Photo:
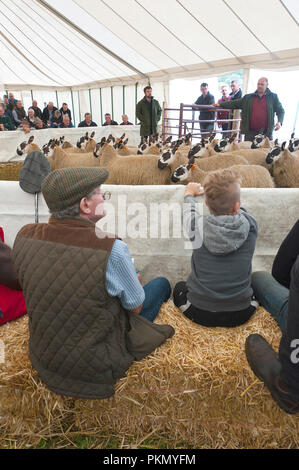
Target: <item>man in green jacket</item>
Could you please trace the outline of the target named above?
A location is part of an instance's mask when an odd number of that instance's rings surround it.
[[[153,98],[152,93],[152,89],[149,85],[144,88],[144,98],[137,103],[136,108],[136,115],[140,122],[140,135],[143,137],[147,137],[151,135],[156,135],[158,132],[158,122],[160,121],[162,110],[160,106],[158,101]]]
[[[0,131],[13,130],[14,128],[14,127],[9,116],[5,116],[5,111],[3,105],[0,105]]]
[[[256,135],[262,131],[271,141],[273,138],[273,130],[278,131],[281,127],[285,112],[278,98],[277,94],[271,92],[268,86],[268,80],[266,77],[262,77],[258,80],[257,89],[254,93],[246,94],[243,98],[220,103],[222,108],[235,109],[242,109],[241,133],[245,135],[245,140],[252,141]],[[277,114],[277,122],[274,128],[274,114]],[[218,107],[219,103],[214,106]]]

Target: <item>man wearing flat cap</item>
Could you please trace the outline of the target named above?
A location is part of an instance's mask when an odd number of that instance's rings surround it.
[[[12,254],[19,280],[24,292],[29,319],[29,356],[32,364],[49,389],[59,394],[75,397],[95,399],[107,398],[113,395],[115,382],[124,375],[134,360],[138,360],[147,355],[175,332],[170,326],[151,323],[158,313],[162,302],[169,298],[171,289],[166,278],[156,278],[143,288],[138,279],[126,244],[114,235],[108,234],[96,228],[96,222],[105,216],[104,201],[111,195],[102,192],[101,187],[108,177],[108,170],[102,167],[56,169],[48,174],[42,182],[41,190],[51,214],[48,223],[29,224],[23,227],[17,235]]]

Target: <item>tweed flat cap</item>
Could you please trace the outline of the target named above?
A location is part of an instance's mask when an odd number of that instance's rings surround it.
[[[52,171],[43,181],[41,188],[43,195],[48,206],[52,212],[64,210],[78,202],[84,197],[85,197],[94,189],[104,183],[104,181],[108,178],[109,174],[108,170],[103,167],[71,167],[69,168],[64,168]]]

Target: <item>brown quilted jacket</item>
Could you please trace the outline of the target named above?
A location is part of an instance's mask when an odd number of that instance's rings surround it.
[[[125,374],[135,357],[127,350],[126,337],[129,328],[127,316],[118,298],[110,296],[106,289],[106,266],[115,238],[110,238],[102,232],[103,237],[99,238],[95,232],[95,225],[83,219],[50,219],[48,224],[31,224],[23,227],[17,236],[13,250],[13,258],[24,293],[29,317],[29,354],[32,364],[50,390],[62,395],[94,399],[111,397],[114,393],[114,383]]]

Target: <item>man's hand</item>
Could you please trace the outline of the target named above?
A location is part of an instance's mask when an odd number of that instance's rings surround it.
[[[273,130],[278,131],[281,127],[281,123],[279,122],[277,122],[275,126],[275,129]]]
[[[0,124],[0,131],[4,131],[5,129],[4,130],[4,125],[2,124]]]
[[[184,192],[184,196],[190,195],[195,197],[196,196],[200,196],[204,194],[204,191],[200,184],[192,182],[190,182],[186,187],[185,194]]]
[[[220,107],[220,104],[219,103],[215,103],[211,105],[215,107]]]
[[[142,285],[141,274],[140,272],[135,273],[137,274],[137,277],[141,285]]]

